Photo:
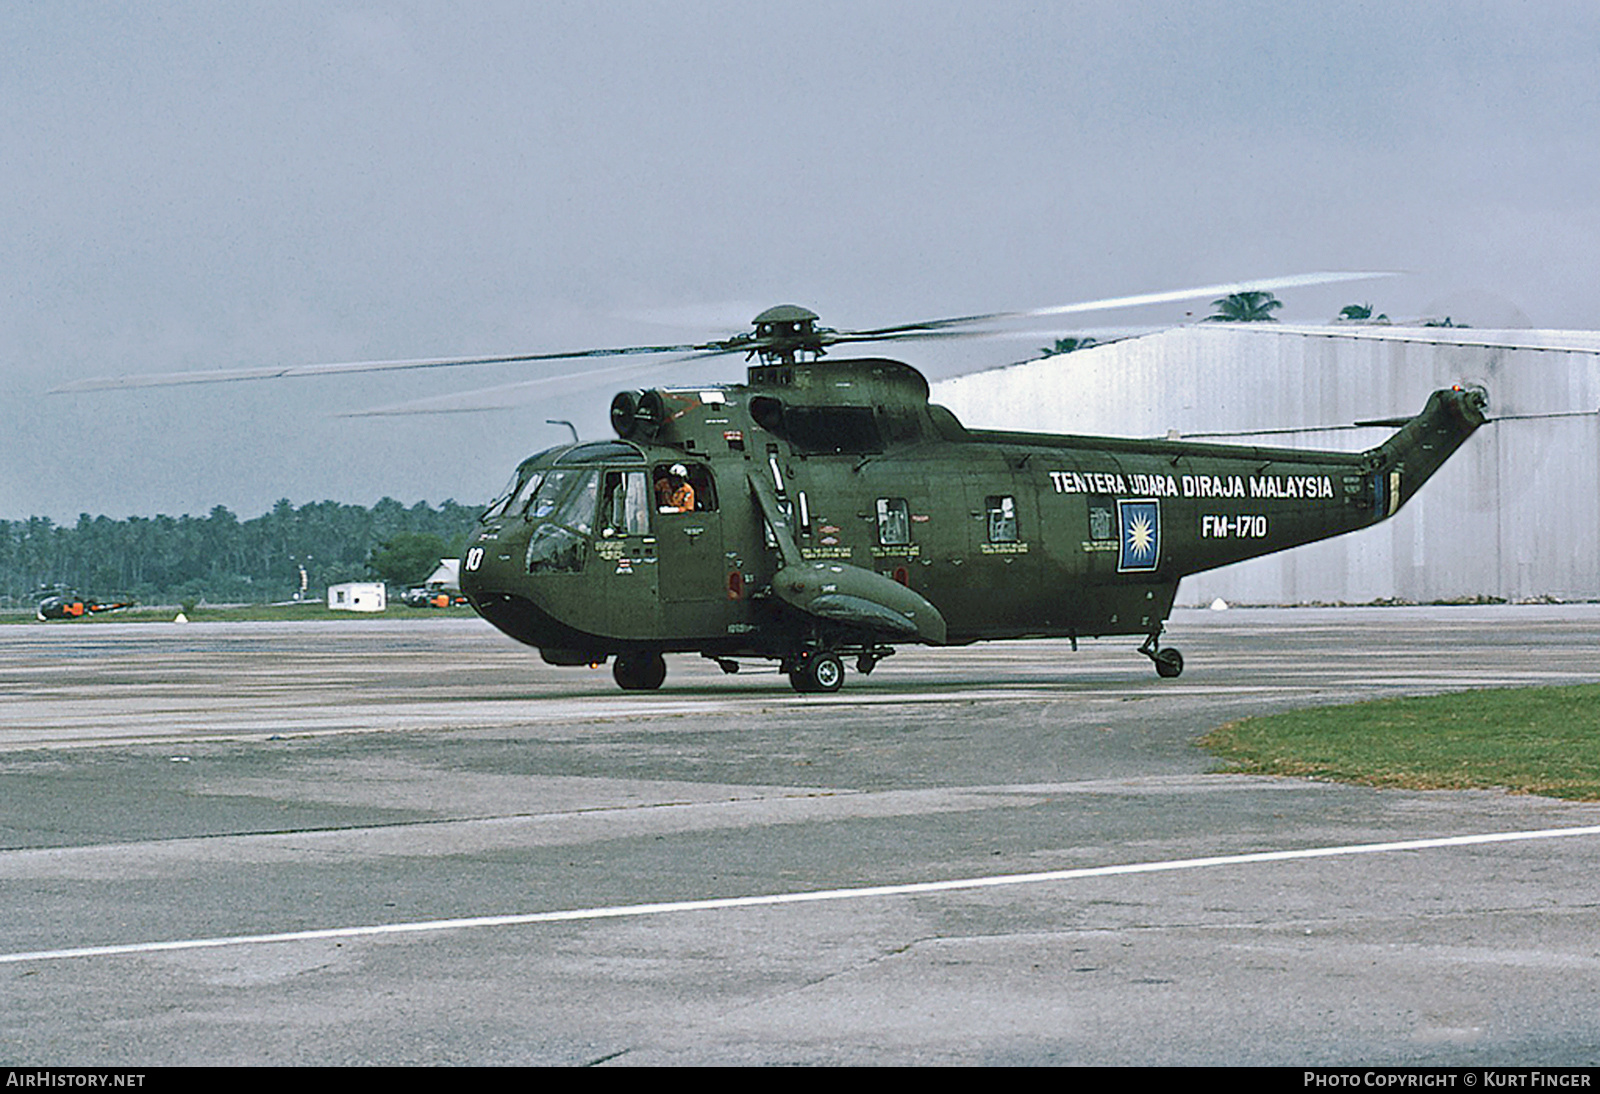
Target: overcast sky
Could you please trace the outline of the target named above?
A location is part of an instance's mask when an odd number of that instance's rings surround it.
[[[0,2],[0,277],[0,517],[205,513],[220,503],[249,518],[275,501],[487,500],[520,458],[567,435],[545,419],[572,418],[586,437],[601,437],[611,392],[636,383],[737,378],[738,360],[579,389],[558,384],[524,407],[478,415],[343,419],[336,414],[536,375],[502,368],[46,396],[58,382],[106,374],[623,345],[727,335],[769,303],[800,302],[837,327],[861,327],[1316,270],[1405,270],[1404,279],[1283,293],[1286,320],[1320,321],[1359,300],[1397,317],[1443,311],[1482,326],[1516,307],[1537,327],[1600,327],[1600,4],[1572,3],[971,3],[357,3]],[[900,347],[895,353],[940,374],[1028,357],[1027,341]],[[1118,322],[1175,323],[1204,302],[1110,316]]]

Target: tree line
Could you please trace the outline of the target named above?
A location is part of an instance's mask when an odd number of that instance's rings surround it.
[[[111,518],[81,514],[74,525],[59,525],[44,516],[0,523],[0,607],[32,607],[39,588],[62,585],[99,600],[131,598],[143,603],[226,602],[262,603],[288,599],[300,590],[302,565],[306,571],[308,596],[321,598],[326,584],[383,577],[398,583],[422,581],[428,573],[407,576],[384,564],[398,552],[384,548],[403,544],[418,558],[437,553],[425,567],[430,571],[439,557],[458,556],[481,508],[448,500],[436,507],[421,501],[409,507],[387,496],[371,508],[325,501],[298,506],[283,498],[262,516],[242,521],[226,507],[218,504],[205,516]]]

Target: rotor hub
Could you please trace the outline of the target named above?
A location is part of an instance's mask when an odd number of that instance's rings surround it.
[[[764,364],[784,363],[791,364],[804,357],[817,358],[825,352],[823,335],[826,331],[817,327],[818,314],[798,305],[786,304],[768,308],[753,319],[754,335],[752,348]]]

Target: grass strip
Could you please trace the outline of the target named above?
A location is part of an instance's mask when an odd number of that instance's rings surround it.
[[[1501,789],[1573,800],[1600,800],[1600,684],[1559,687],[1481,690],[1303,710],[1236,721],[1216,729],[1200,740],[1201,746],[1224,761],[1222,772],[1296,776],[1382,787],[1417,789]]]

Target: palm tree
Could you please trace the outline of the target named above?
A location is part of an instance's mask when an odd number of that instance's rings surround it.
[[[1281,307],[1282,303],[1272,293],[1259,291],[1242,291],[1213,301],[1211,306],[1217,310],[1205,321],[1241,322],[1277,321],[1271,312]]]
[[[1096,344],[1096,340],[1092,337],[1069,337],[1055,339],[1054,346],[1041,348],[1040,352],[1043,358],[1087,348]]]
[[[1385,313],[1374,316],[1372,306],[1368,303],[1348,305],[1341,309],[1337,321],[1356,322],[1389,323],[1389,318]]]

